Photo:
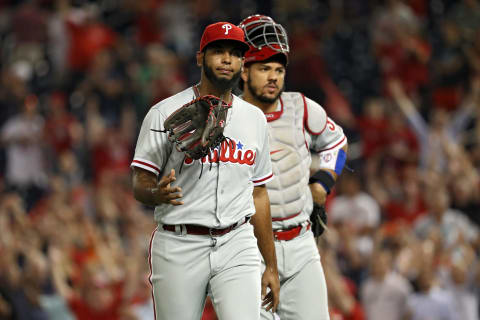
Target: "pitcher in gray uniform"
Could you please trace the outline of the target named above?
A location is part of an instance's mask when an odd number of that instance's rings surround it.
[[[323,108],[317,103],[298,92],[284,92],[284,82],[289,49],[287,35],[283,27],[267,16],[255,15],[243,20],[240,25],[244,30],[251,49],[245,54],[245,65],[242,74],[243,99],[255,105],[264,112],[268,123],[271,155],[274,177],[267,185],[270,202],[281,287],[280,292],[280,301],[277,313],[281,320],[322,320],[329,319],[326,283],[314,235],[311,230],[310,217],[314,204],[323,205],[328,194],[342,170],[346,159],[347,141],[342,129],[329,118]],[[262,309],[262,319],[274,319],[274,314]],[[312,171],[312,157],[315,158],[316,167]]]
[[[240,76],[244,52],[248,49],[242,29],[228,22],[218,22],[207,27],[203,33],[196,63],[202,68],[200,83],[154,105],[145,117],[140,131],[132,164],[134,170],[133,185],[135,198],[145,204],[155,206],[154,217],[159,226],[152,235],[149,258],[156,320],[200,320],[207,294],[209,294],[219,319],[233,320],[260,319],[260,307],[262,303],[274,311],[277,307],[279,294],[279,282],[271,224],[270,207],[265,184],[273,178],[266,121],[261,111],[231,93],[231,89]],[[225,121],[224,134],[228,139],[206,156],[197,160],[191,159],[174,147],[163,132],[165,119],[185,104],[202,95],[215,95],[231,105]],[[261,277],[261,262],[258,248],[268,266]]]

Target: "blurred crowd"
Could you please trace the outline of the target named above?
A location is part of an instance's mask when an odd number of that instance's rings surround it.
[[[141,120],[153,104],[200,80],[194,57],[203,28],[210,23],[223,20],[238,23],[242,18],[257,12],[273,16],[288,31],[291,50],[287,76],[287,90],[300,91],[322,104],[332,118],[343,127],[349,139],[349,170],[345,170],[327,204],[330,229],[318,241],[327,280],[332,320],[479,319],[480,279],[480,177],[480,2],[476,0],[295,0],[254,1],[250,0],[110,0],[98,1],[76,0],[0,0],[0,319],[154,319],[149,283],[148,246],[154,226],[151,209],[136,203],[131,192],[129,166]],[[203,320],[216,319],[209,304]]]

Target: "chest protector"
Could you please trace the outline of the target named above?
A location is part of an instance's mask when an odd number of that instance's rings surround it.
[[[305,134],[304,125],[304,101],[300,93],[292,92],[282,93],[280,100],[281,110],[267,115],[270,139],[270,149],[274,178],[267,185],[271,208],[272,221],[274,229],[283,229],[297,225],[307,220],[312,208],[312,198],[308,183],[311,161],[310,153],[308,148],[309,136]]]

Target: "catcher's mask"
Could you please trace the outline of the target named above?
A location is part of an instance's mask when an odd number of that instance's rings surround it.
[[[288,64],[288,55],[289,51],[288,38],[287,34],[283,26],[277,23],[271,18],[271,17],[256,14],[245,18],[238,26],[244,30],[245,38],[251,48],[245,53],[245,63],[260,61],[266,60],[275,55],[280,54],[285,57],[285,64]]]

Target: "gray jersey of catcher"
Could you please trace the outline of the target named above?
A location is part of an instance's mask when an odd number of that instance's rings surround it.
[[[271,206],[272,223],[274,232],[302,226],[302,231],[296,238],[286,241],[275,241],[281,286],[280,302],[278,312],[281,320],[322,320],[329,319],[326,285],[322,267],[313,234],[309,229],[309,217],[313,208],[313,200],[308,184],[313,155],[316,169],[325,168],[334,170],[338,151],[347,143],[343,130],[328,117],[325,111],[319,104],[297,92],[283,92],[280,97],[276,111],[265,115],[268,122],[270,141],[270,148],[274,177],[267,185]],[[273,319],[272,313],[262,311],[262,319]]]

